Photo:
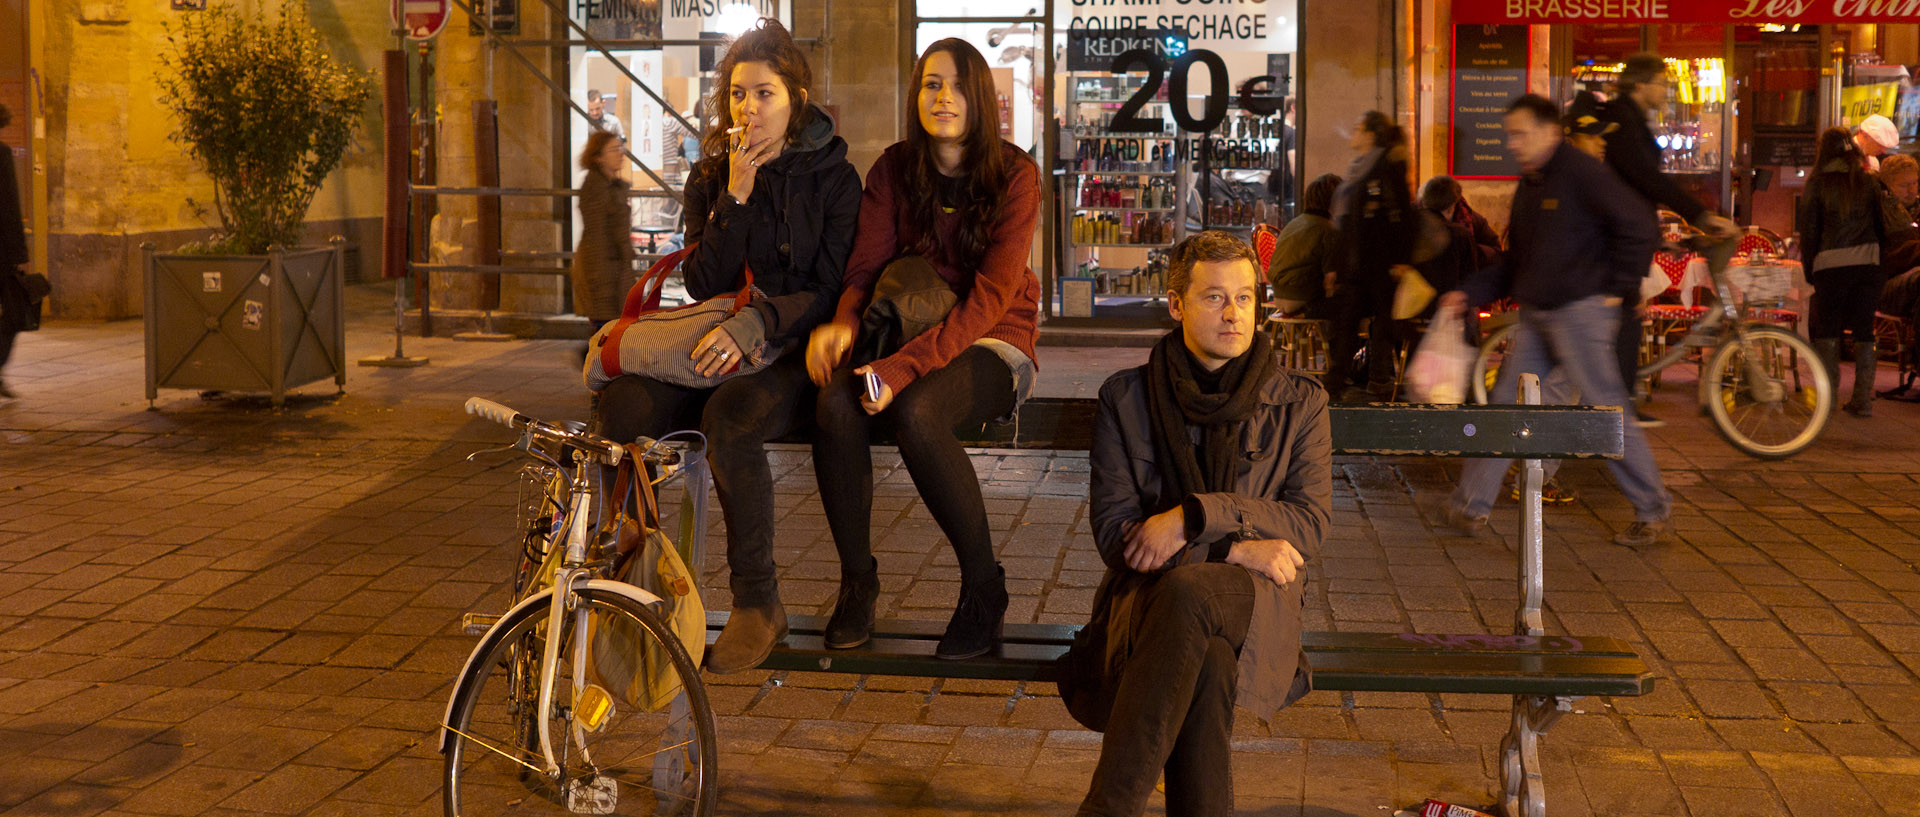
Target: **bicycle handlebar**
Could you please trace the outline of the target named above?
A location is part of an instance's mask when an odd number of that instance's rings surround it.
[[[531,418],[526,417],[499,403],[475,396],[469,399],[465,405],[466,412],[512,428],[522,428],[531,422]]]
[[[479,397],[471,397],[465,404],[465,412],[516,430],[520,430],[559,442],[607,465],[617,465],[626,454],[626,448],[620,444],[597,435],[574,431],[525,415],[497,402]],[[673,465],[679,461],[678,451],[656,445],[656,441],[643,438],[638,441],[645,451],[641,459],[651,463]]]

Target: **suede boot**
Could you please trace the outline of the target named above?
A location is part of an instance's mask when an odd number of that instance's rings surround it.
[[[1855,416],[1864,418],[1872,416],[1872,403],[1874,399],[1877,367],[1877,354],[1876,344],[1872,342],[1854,343],[1854,376],[1852,398],[1843,406],[1843,410]]]
[[[787,617],[783,606],[777,598],[770,605],[742,607],[734,610],[722,632],[707,650],[705,656],[706,670],[718,674],[728,674],[746,671],[758,666],[766,660],[774,646],[786,638],[789,630]]]
[[[1009,603],[1004,568],[997,566],[995,576],[977,583],[963,585],[956,610],[936,648],[935,655],[942,659],[957,660],[971,658],[986,654],[1000,641],[1005,613]]]
[[[1819,358],[1819,362],[1828,376],[1833,388],[1837,391],[1839,379],[1840,340],[1836,338],[1819,338],[1811,342]]]
[[[834,649],[848,649],[861,646],[870,640],[875,621],[875,609],[879,592],[877,561],[869,557],[869,564],[864,572],[850,574],[843,571],[836,605],[823,633],[823,640],[826,647]]]

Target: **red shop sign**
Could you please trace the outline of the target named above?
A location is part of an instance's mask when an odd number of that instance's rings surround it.
[[[1454,24],[1633,24],[1696,23],[1735,24],[1920,23],[1920,0],[1453,0],[1452,15]]]

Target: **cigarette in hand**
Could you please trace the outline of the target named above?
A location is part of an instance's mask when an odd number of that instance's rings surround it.
[[[729,135],[737,133],[745,129],[747,126],[743,125],[739,125],[725,131],[724,133]]]

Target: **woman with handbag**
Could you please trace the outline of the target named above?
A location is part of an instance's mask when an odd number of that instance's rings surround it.
[[[613,132],[596,130],[588,137],[578,164],[586,171],[578,196],[583,230],[570,267],[575,313],[587,317],[593,331],[620,315],[625,286],[632,276],[632,262],[635,255],[631,239],[632,210],[628,194],[631,185],[618,175],[625,162],[625,141]]]
[[[1039,198],[1039,170],[1023,151],[1000,138],[997,96],[989,67],[974,46],[951,37],[930,45],[913,67],[905,140],[886,149],[869,172],[860,215],[859,240],[847,265],[846,285],[833,320],[813,331],[807,357],[808,374],[821,387],[813,458],[822,500],[841,560],[841,586],[824,641],[831,648],[855,648],[870,639],[880,587],[871,545],[873,477],[869,433],[876,419],[892,427],[902,459],[931,515],[954,547],[962,578],[959,602],[935,654],[957,660],[984,654],[997,642],[1008,601],[1004,570],[997,563],[977,473],[953,430],[1012,415],[1032,385],[1040,285],[1028,265]],[[912,288],[890,285],[894,278],[925,278],[931,271],[957,296],[949,312],[913,337],[857,357],[853,351],[876,290]]]
[[[786,614],[779,600],[773,549],[773,480],[764,444],[801,426],[814,415],[814,391],[804,366],[803,343],[809,332],[832,315],[859,216],[861,184],[831,117],[808,101],[811,72],[803,52],[780,22],[768,19],[735,40],[719,67],[708,111],[719,123],[703,137],[703,159],[695,165],[685,188],[685,237],[690,249],[681,267],[690,295],[702,301],[739,291],[749,274],[755,291],[745,307],[704,335],[693,347],[690,366],[702,377],[728,376],[714,388],[690,388],[631,373],[614,379],[602,390],[597,408],[603,434],[620,442],[692,427],[703,431],[727,530],[733,613],[724,631],[707,651],[706,668],[717,673],[741,672],[759,664],[787,632]],[[745,363],[756,370],[736,375]]]
[[[1411,260],[1417,231],[1409,173],[1409,155],[1405,133],[1387,115],[1370,110],[1354,124],[1349,146],[1358,154],[1333,198],[1332,218],[1339,232],[1334,260],[1338,299],[1329,340],[1329,365],[1324,384],[1337,402],[1387,400],[1395,388],[1396,327],[1391,312],[1395,285],[1391,270]],[[1358,345],[1360,321],[1369,320],[1368,369],[1366,388],[1348,388],[1352,359]]]
[[[1851,331],[1854,347],[1855,378],[1852,397],[1841,409],[1857,416],[1870,417],[1877,360],[1873,327],[1875,307],[1887,278],[1880,266],[1881,246],[1885,238],[1879,185],[1866,171],[1866,158],[1845,128],[1828,128],[1820,137],[1816,157],[1816,172],[1808,181],[1799,219],[1808,278],[1815,291],[1811,306],[1810,335],[1837,390],[1841,333]]]

